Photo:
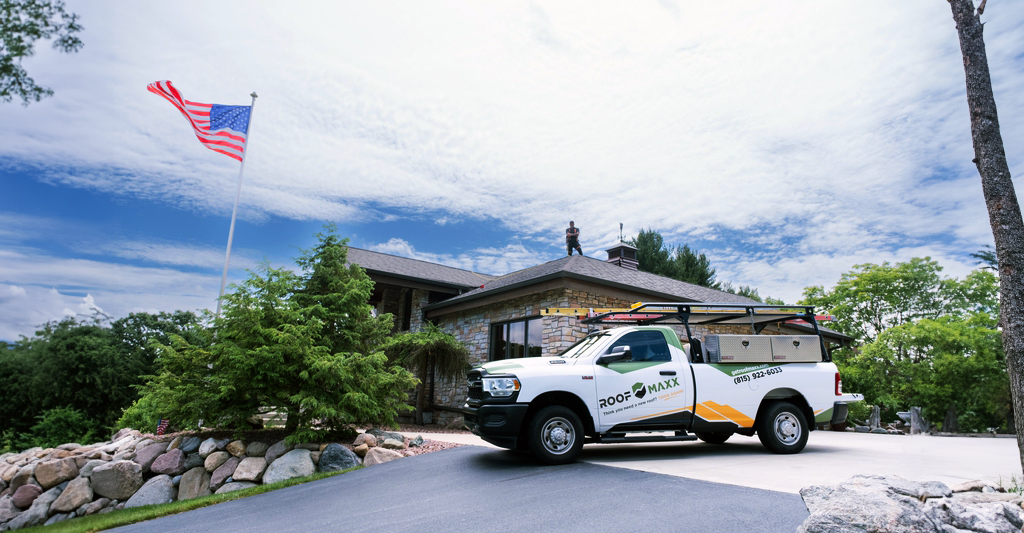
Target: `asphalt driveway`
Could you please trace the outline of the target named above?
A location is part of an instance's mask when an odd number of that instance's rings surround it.
[[[121,532],[145,533],[254,531],[259,532],[354,531],[370,529],[387,533],[469,531],[506,532],[630,532],[634,531],[771,533],[793,531],[809,515],[798,495],[581,462],[557,467],[538,466],[529,456],[487,447],[467,446],[395,461],[330,478],[117,529]]]

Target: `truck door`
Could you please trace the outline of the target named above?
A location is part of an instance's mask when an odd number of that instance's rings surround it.
[[[681,353],[670,350],[665,334],[660,330],[653,329],[629,332],[612,343],[604,353],[609,353],[616,347],[629,346],[633,358],[603,365],[595,364],[594,372],[597,392],[600,431],[606,431],[614,426],[634,427],[639,430],[649,426],[667,426],[683,419],[683,411],[689,408],[685,398],[693,395],[683,392],[688,380],[684,379]]]

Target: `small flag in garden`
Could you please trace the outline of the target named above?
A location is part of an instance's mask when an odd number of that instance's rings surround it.
[[[147,87],[149,91],[162,96],[173,104],[190,122],[199,140],[209,149],[226,155],[239,161],[243,161],[251,110],[251,106],[231,106],[215,104],[206,104],[185,100],[171,82],[166,80],[152,83]]]
[[[164,434],[169,425],[169,419],[159,419],[156,433],[158,436]]]

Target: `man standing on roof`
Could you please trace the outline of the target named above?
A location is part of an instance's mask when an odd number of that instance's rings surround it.
[[[569,226],[566,230],[566,238],[567,252],[568,256],[572,256],[574,249],[582,256],[583,254],[578,240],[580,232],[579,229],[574,226],[574,222],[570,220]]]

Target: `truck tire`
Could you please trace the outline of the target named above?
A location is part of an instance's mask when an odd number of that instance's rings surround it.
[[[799,453],[805,446],[808,438],[809,428],[805,417],[799,408],[789,402],[777,402],[769,405],[756,423],[759,440],[769,451],[779,454],[792,454]]]
[[[702,441],[711,444],[724,444],[734,433],[730,431],[717,431],[715,432],[698,432],[694,434]]]
[[[576,413],[567,407],[555,405],[543,408],[533,417],[530,423],[528,437],[531,451],[542,462],[546,464],[565,464],[573,461],[582,449],[584,437],[582,423]]]

